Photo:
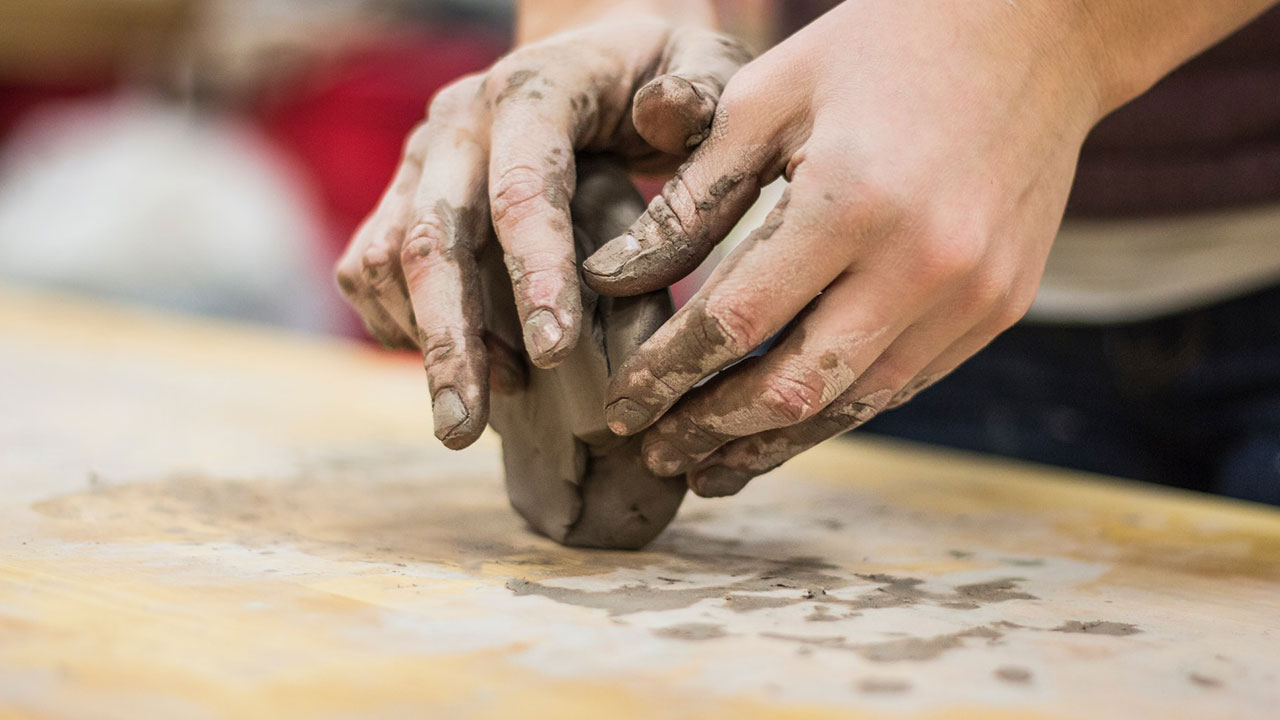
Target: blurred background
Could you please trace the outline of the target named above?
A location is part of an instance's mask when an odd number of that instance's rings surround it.
[[[484,68],[509,47],[513,9],[505,0],[0,0],[0,281],[47,286],[185,311],[364,337],[360,324],[334,291],[330,269],[342,247],[389,181],[406,135],[435,91],[458,76]],[[794,24],[776,1],[733,1],[731,31],[763,47]],[[810,18],[820,3],[798,3]]]

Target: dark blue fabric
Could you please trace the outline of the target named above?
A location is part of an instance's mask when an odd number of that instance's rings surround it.
[[[1280,286],[1195,311],[1138,323],[1089,326],[1019,324],[995,340],[990,346],[906,406],[883,414],[856,432],[869,432],[1199,490],[1280,505]]]

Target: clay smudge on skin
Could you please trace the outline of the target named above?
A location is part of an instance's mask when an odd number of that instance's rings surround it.
[[[617,411],[608,418],[627,432],[634,432],[675,402],[682,393],[710,374],[724,369],[752,352],[773,333],[751,338],[733,337],[721,319],[708,312],[708,307],[714,304],[715,287],[708,287],[691,301],[645,345],[637,355],[622,368],[610,389],[611,397],[632,402],[630,418]],[[635,235],[629,234],[610,242],[612,253],[602,258],[602,266],[590,272],[607,275],[632,272],[635,259],[670,251],[673,255],[683,255],[686,250],[672,245],[670,239],[660,240],[654,249],[646,249],[642,243],[633,248],[624,241],[630,238],[635,244]],[[752,248],[764,242],[781,227],[789,195],[789,188],[760,228],[751,233],[720,265],[716,272],[728,276]],[[678,219],[667,203],[655,201],[649,210],[669,214],[674,227],[670,232],[683,232]],[[682,338],[699,338],[696,342],[678,342]],[[706,223],[700,223],[702,234],[710,226]],[[642,415],[645,422],[638,427],[636,422]],[[745,342],[751,343],[752,347],[741,346]],[[616,263],[618,268],[606,267]]]
[[[1030,683],[1032,679],[1032,674],[1028,669],[1018,666],[1001,666],[995,670],[994,674],[997,679],[1007,683],[1023,685]]]
[[[910,401],[919,393],[931,386],[944,377],[947,373],[933,373],[928,375],[918,377],[911,382],[892,399],[885,408],[888,409],[894,409],[903,405]]]
[[[1107,621],[1068,621],[1051,630],[1054,632],[1123,636],[1127,636],[1140,633],[1141,629],[1132,624]]]
[[[654,635],[662,638],[689,641],[705,641],[724,637],[728,635],[723,626],[709,623],[686,623],[652,630]]]
[[[500,105],[521,89],[525,84],[538,77],[539,73],[535,70],[519,70],[510,74],[507,78],[504,88],[498,94],[494,100],[494,106]]]

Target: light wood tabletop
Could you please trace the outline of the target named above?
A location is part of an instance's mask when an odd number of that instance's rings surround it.
[[[12,289],[0,289],[0,718],[738,718],[1273,718],[1280,715],[1280,511],[1013,463],[870,440],[827,443],[725,501],[689,499],[668,531],[642,553],[569,550],[529,533],[505,502],[497,437],[455,454],[435,444],[420,363],[347,343],[108,306]]]

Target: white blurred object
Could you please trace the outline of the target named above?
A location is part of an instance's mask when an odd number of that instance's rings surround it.
[[[72,103],[32,114],[11,138],[0,158],[0,278],[85,291],[194,313],[224,315],[313,330],[333,330],[338,324],[329,275],[320,258],[323,231],[302,180],[288,169],[251,127],[225,119],[194,116],[191,112],[153,100],[133,97],[106,102]]]

